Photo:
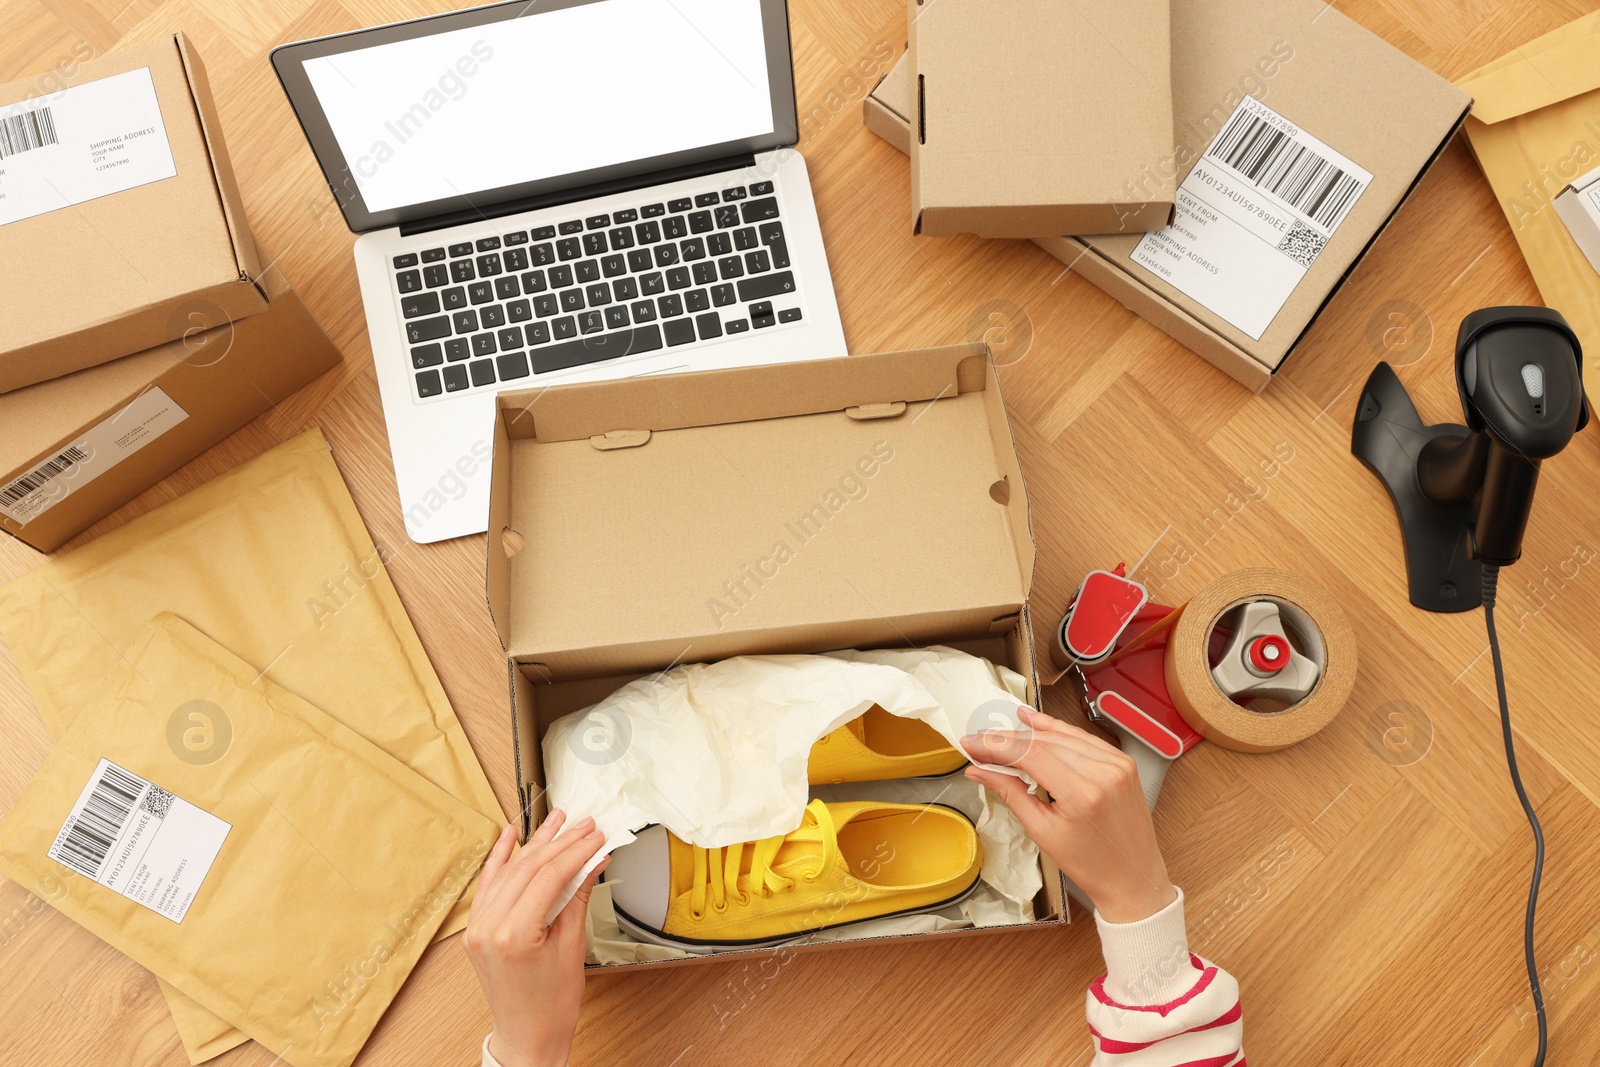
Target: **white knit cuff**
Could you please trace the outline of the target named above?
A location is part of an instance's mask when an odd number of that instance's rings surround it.
[[[492,1054],[489,1047],[489,1043],[492,1037],[492,1032],[485,1037],[482,1048],[482,1067],[502,1067]]]
[[[1107,998],[1126,1006],[1146,1006],[1167,1004],[1189,993],[1200,974],[1191,961],[1186,934],[1183,891],[1178,889],[1176,899],[1157,913],[1132,923],[1113,923],[1094,913],[1108,974],[1103,987]]]

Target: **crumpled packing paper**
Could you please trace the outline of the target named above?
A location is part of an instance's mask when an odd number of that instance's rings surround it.
[[[632,842],[636,830],[658,822],[682,839],[708,848],[786,834],[800,825],[808,799],[807,762],[814,742],[877,704],[889,713],[925,721],[954,745],[976,728],[1026,729],[1016,714],[1026,687],[1020,674],[944,645],[924,649],[739,657],[714,663],[689,665],[635,680],[602,701],[551,723],[542,744],[549,802],[565,811],[571,823],[590,816],[607,839],[603,854]],[[563,892],[555,911],[568,901],[599,856]],[[1032,779],[1011,767],[993,767],[1037,788]]]

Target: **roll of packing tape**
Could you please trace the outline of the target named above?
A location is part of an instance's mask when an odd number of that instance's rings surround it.
[[[1353,689],[1357,667],[1356,638],[1340,606],[1325,589],[1302,576],[1274,569],[1251,569],[1230,573],[1205,587],[1181,609],[1166,651],[1164,666],[1169,695],[1180,716],[1202,736],[1226,748],[1248,752],[1269,752],[1292,745],[1320,731],[1339,713]],[[1209,639],[1225,616],[1239,607],[1262,599],[1276,603],[1296,650],[1318,664],[1321,671],[1307,696],[1280,710],[1253,711],[1236,703],[1218,684],[1208,657]]]

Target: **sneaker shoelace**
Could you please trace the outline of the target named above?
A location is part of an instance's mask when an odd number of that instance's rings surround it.
[[[765,898],[793,891],[797,884],[795,879],[777,873],[772,867],[782,846],[788,838],[811,827],[816,829],[822,850],[821,863],[817,869],[801,875],[803,881],[812,882],[835,866],[838,851],[836,826],[826,804],[818,799],[808,805],[800,828],[792,833],[718,848],[693,847],[694,866],[690,902],[690,918],[697,920],[705,918],[708,906],[718,912],[725,910],[731,897],[742,905],[751,902],[753,892]],[[745,848],[753,848],[746,889],[740,886]]]

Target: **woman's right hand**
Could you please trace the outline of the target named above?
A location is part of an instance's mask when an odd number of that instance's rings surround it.
[[[994,790],[1018,817],[1029,834],[1065,874],[1088,895],[1105,921],[1127,924],[1153,915],[1176,899],[1156,838],[1147,804],[1132,757],[1095,735],[1023,706],[1019,714],[1030,731],[987,731],[963,739],[963,745],[976,761],[1017,767],[1032,776],[1051,796],[1049,803],[1028,791],[1025,783],[1013,776],[970,766],[966,776]]]

